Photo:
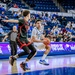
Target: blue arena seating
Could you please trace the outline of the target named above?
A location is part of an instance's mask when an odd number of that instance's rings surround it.
[[[30,5],[33,4],[31,5],[35,5],[34,8],[34,10],[44,11],[48,11],[59,12],[60,11],[58,7],[54,4],[52,0],[34,0],[36,1],[32,0],[26,0],[24,1]]]
[[[66,11],[68,10],[72,10],[73,9],[74,11],[75,7],[75,0],[64,0],[60,1],[61,4]]]
[[[34,3],[36,5],[32,8],[35,10],[42,11],[57,12],[60,12],[59,8],[56,6],[55,5],[52,0],[37,0],[33,2],[33,0],[25,0],[26,3],[30,4]],[[63,0],[62,3],[63,1],[62,6],[66,9],[64,10],[73,9],[75,8],[75,4],[74,6],[73,1],[75,2],[74,0],[68,1],[70,0]],[[4,25],[3,29],[5,32],[9,32],[11,30],[12,26],[17,25],[18,24],[12,23],[4,24],[3,22],[3,27]],[[19,7],[20,8],[28,9],[27,5],[26,7],[25,4],[20,1],[22,0],[12,0],[12,3],[10,4],[15,4],[16,3]],[[44,27],[46,31],[49,27],[51,30],[53,26],[56,26],[56,24],[49,22],[47,22],[47,26]],[[5,11],[5,15],[8,16],[9,19],[16,19],[12,17],[14,16],[13,15],[11,11]],[[67,22],[70,21],[72,22],[73,20],[75,23],[75,19],[72,17],[65,17],[67,20]],[[75,32],[73,30],[67,29],[65,30],[72,32],[73,35],[75,35]],[[64,28],[64,25],[58,25],[58,27]],[[60,21],[61,16],[59,16],[58,19]],[[3,11],[0,11],[0,15],[1,13]],[[10,6],[13,7],[13,5]],[[35,13],[34,15],[36,15]],[[1,35],[1,34],[0,33],[0,35]]]

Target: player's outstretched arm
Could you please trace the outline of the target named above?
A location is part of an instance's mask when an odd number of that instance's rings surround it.
[[[9,20],[3,20],[1,21],[6,22],[16,23],[20,22],[17,20],[11,19]]]

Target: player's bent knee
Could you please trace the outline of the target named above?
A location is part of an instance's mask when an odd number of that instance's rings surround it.
[[[37,54],[37,53],[36,49],[34,52],[33,50],[33,54]]]
[[[46,45],[45,48],[50,50],[50,46],[48,45]]]
[[[51,48],[50,45],[48,49],[50,52]]]

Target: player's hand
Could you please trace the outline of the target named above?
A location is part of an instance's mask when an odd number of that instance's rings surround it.
[[[43,43],[47,41],[43,39],[42,41]]]
[[[28,37],[28,41],[32,43],[33,43],[33,40],[29,38]]]
[[[8,22],[8,20],[1,20],[4,22]]]

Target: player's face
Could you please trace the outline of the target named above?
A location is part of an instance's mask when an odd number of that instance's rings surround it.
[[[36,23],[36,27],[39,28],[41,27],[41,21],[39,21]]]
[[[28,17],[29,20],[30,18],[30,12],[27,17]]]

